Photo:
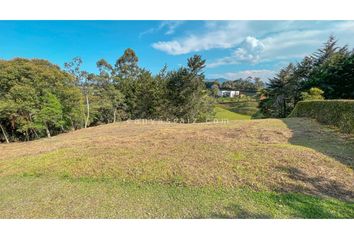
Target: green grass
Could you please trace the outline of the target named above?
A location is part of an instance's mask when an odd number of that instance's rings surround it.
[[[220,107],[236,113],[246,115],[252,116],[253,115],[258,111],[258,102],[253,100],[254,101],[242,101],[230,102],[222,103],[218,105]]]
[[[219,120],[247,120],[251,119],[251,117],[247,115],[236,113],[228,110],[224,108],[218,107],[219,106],[215,107],[215,114],[216,112],[215,118]]]
[[[310,101],[302,101],[298,102],[289,117],[306,117],[315,119],[323,124],[333,125],[339,128],[342,132],[347,133],[354,133],[354,100],[312,100]]]
[[[172,185],[129,182],[103,179],[95,181],[89,178],[72,179],[59,178],[25,177],[0,179],[0,218],[118,218],[246,218],[351,218],[354,214],[354,208],[352,204],[333,199],[322,199],[302,194],[288,193],[277,193],[266,191],[256,191],[246,188],[229,189],[204,187],[192,187]]]
[[[118,123],[95,127],[30,142],[6,144],[0,144],[0,218],[354,218],[353,192],[354,172],[354,138],[318,124],[310,119],[290,118],[241,121],[215,124],[154,124]]]

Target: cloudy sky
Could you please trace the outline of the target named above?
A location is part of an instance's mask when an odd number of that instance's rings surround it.
[[[276,71],[290,62],[296,62],[306,55],[313,53],[320,46],[324,43],[331,34],[337,37],[339,44],[346,44],[354,48],[354,21],[0,21],[0,59],[10,59],[16,57],[39,58],[45,58],[61,66],[65,62],[76,56],[81,56],[85,63],[84,67],[90,71],[96,71],[94,63],[102,57],[113,63],[123,53],[124,49],[129,47],[134,49],[139,57],[140,65],[147,68],[156,74],[165,63],[172,69],[186,64],[186,59],[194,54],[201,54],[207,61],[206,78],[218,78],[235,79],[240,77],[257,76],[265,79],[272,76]]]

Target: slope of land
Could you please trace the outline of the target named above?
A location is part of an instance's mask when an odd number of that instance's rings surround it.
[[[217,106],[214,108],[215,112],[215,119],[220,120],[247,120],[251,119],[251,116],[246,115],[237,113],[230,111],[228,109],[221,107]]]
[[[6,144],[0,144],[0,218],[263,218],[354,218],[354,173],[353,169],[354,157],[354,140],[352,135],[345,135],[320,125],[310,119],[294,118],[281,120],[272,119],[262,120],[236,121],[220,124],[172,124],[153,122],[146,124],[126,122],[95,127],[30,142]]]
[[[231,102],[233,101],[227,102],[221,102],[217,105],[220,107],[239,114],[252,116],[253,115],[259,110],[258,107],[258,102],[254,100],[249,100],[251,101],[237,101]]]

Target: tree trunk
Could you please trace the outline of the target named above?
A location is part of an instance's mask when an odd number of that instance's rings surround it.
[[[50,132],[47,126],[46,125],[46,129],[47,137],[50,138],[51,136]]]
[[[71,131],[77,130],[76,129],[75,125],[72,119],[70,117],[71,127]]]
[[[40,138],[39,137],[35,129],[32,129],[33,133],[35,134],[36,138]]]
[[[1,129],[3,134],[7,144],[8,142],[9,144],[9,141],[6,133],[4,128],[3,128],[1,124],[0,123],[0,127]]]
[[[29,141],[30,140],[28,130],[27,128],[25,132],[26,140],[27,141]]]
[[[113,123],[117,122],[116,121],[116,114],[117,110],[115,108],[114,110],[114,114]]]
[[[88,126],[89,118],[90,111],[90,107],[89,103],[88,94],[86,94],[85,98],[86,96],[86,100],[87,112],[85,122],[85,128],[89,127]]]

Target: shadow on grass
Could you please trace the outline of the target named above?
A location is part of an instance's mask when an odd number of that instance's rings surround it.
[[[252,212],[237,204],[230,204],[229,206],[225,207],[223,213],[212,213],[206,218],[212,218],[231,219],[269,219],[274,217],[270,215],[263,213],[258,213]]]
[[[332,199],[325,199],[317,197],[310,196],[302,194],[292,193],[287,194],[275,194],[270,196],[271,200],[275,203],[277,207],[281,207],[286,208],[290,215],[296,218],[354,218],[354,205],[350,203],[340,201]]]
[[[332,180],[322,176],[318,177],[313,177],[309,176],[305,173],[297,168],[293,167],[278,167],[278,169],[287,173],[287,177],[291,179],[297,181],[293,183],[284,183],[276,189],[281,192],[300,192],[306,194],[314,195],[324,197],[330,197],[347,201],[351,201],[354,197],[354,192],[343,185],[334,180]],[[298,184],[302,182],[304,184]]]
[[[353,170],[354,168],[354,136],[350,135],[342,134],[335,130],[319,124],[313,120],[304,118],[304,119],[288,118],[289,119],[281,119],[293,133],[292,137],[288,141],[292,144],[309,148],[328,156],[337,161],[347,166]],[[353,201],[354,197],[354,193],[353,189],[354,185],[354,178],[352,183],[348,183],[344,184],[332,179],[325,175],[317,176],[310,176],[309,174],[298,168],[292,167],[286,167],[278,166],[279,170],[286,173],[288,178],[295,181],[284,183],[280,186],[277,187],[279,192],[297,192],[324,197],[330,197],[340,199],[346,201]]]
[[[291,181],[283,182],[274,188],[275,192],[259,193],[252,193],[249,198],[252,207],[247,207],[233,203],[224,208],[219,212],[210,213],[210,218],[284,218],[354,218],[354,178],[352,183],[342,183],[330,178],[327,176],[312,176],[299,168],[291,167],[278,166],[278,170],[285,173]],[[308,119],[299,120],[290,118],[282,120],[293,133],[292,137],[289,139],[289,143],[309,148],[328,156],[341,163],[347,166],[352,170],[354,169],[354,136],[339,133],[337,130],[321,125],[312,120]]]
[[[222,209],[222,213],[212,213],[206,218],[219,218],[258,219],[281,218],[307,218],[318,219],[341,218],[354,218],[354,204],[333,199],[328,199],[297,193],[292,193],[254,192],[252,198],[251,202],[253,206],[251,211],[237,204],[232,204]]]
[[[352,169],[354,169],[354,136],[352,135],[339,133],[338,131],[319,124],[314,120],[304,118],[299,121],[295,118],[282,119],[282,120],[292,132],[293,136],[289,139],[289,143],[310,148],[322,153],[348,166]]]

